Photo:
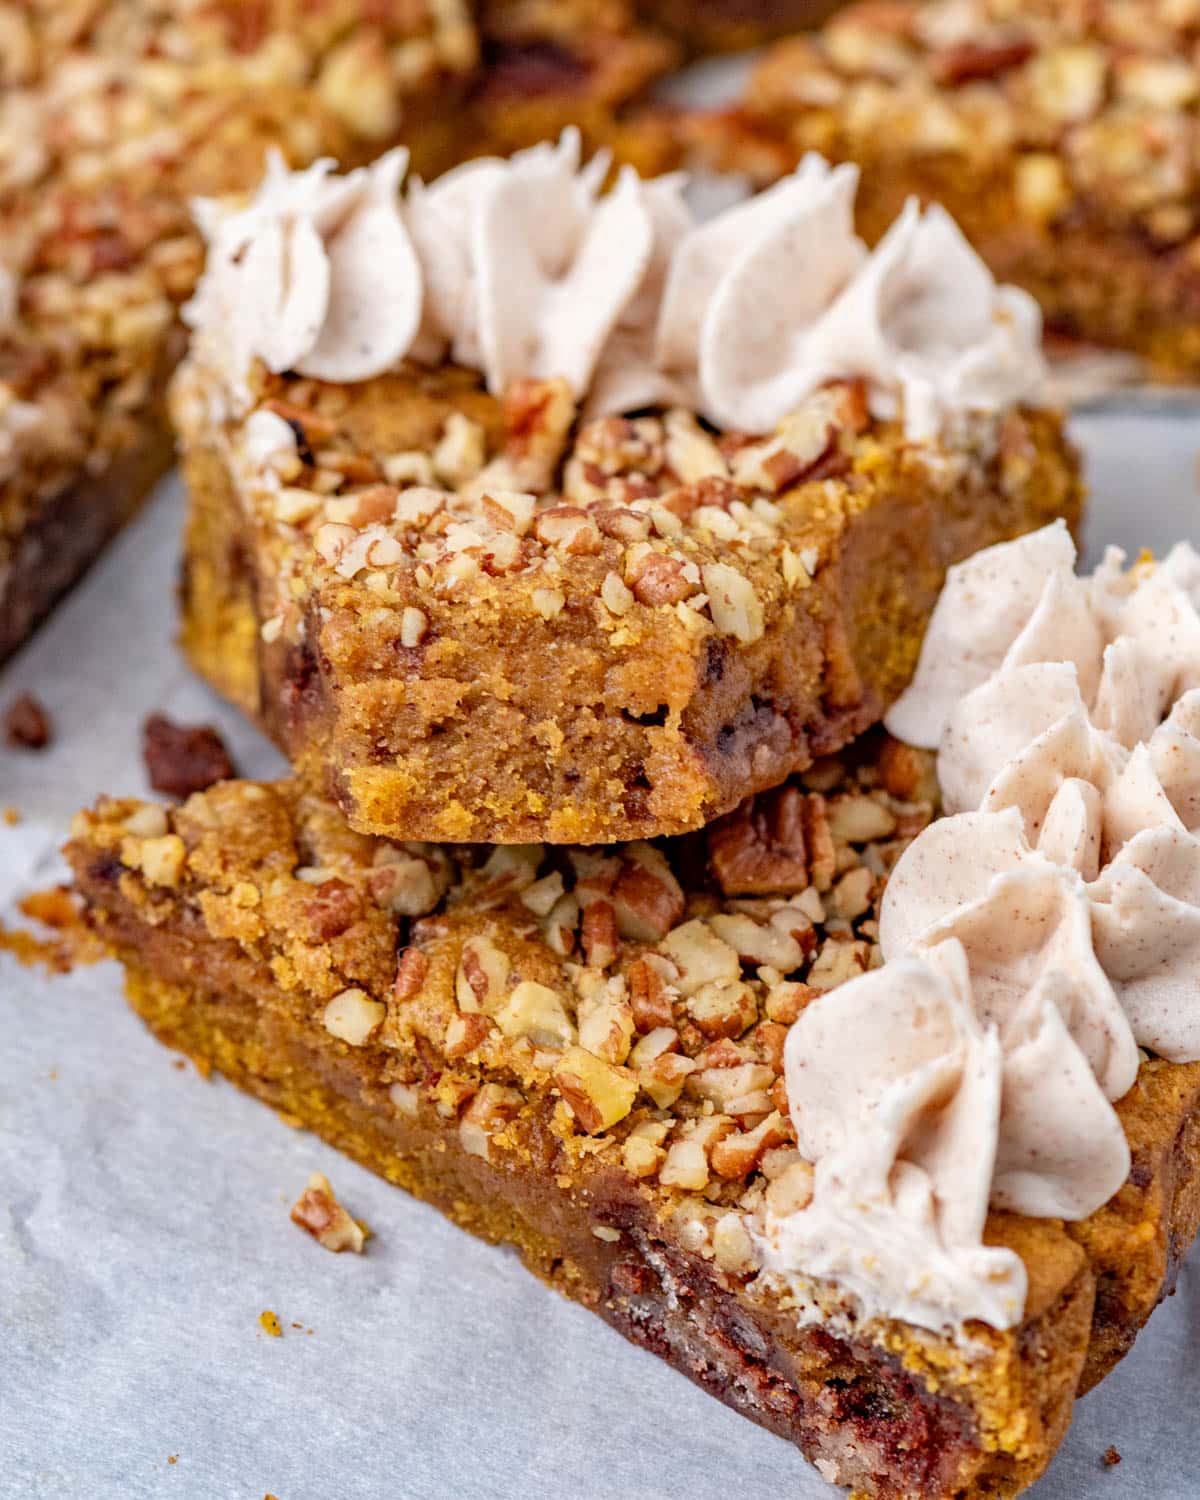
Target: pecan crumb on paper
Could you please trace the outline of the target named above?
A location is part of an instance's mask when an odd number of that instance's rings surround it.
[[[361,1254],[368,1234],[365,1228],[351,1217],[335,1197],[329,1180],[321,1172],[310,1175],[305,1191],[291,1209],[290,1218],[310,1234],[326,1249],[335,1253],[348,1250]]]
[[[6,743],[12,748],[34,750],[42,750],[50,744],[53,736],[52,723],[43,705],[32,694],[24,693],[12,701],[5,715],[4,726]]]
[[[213,726],[190,726],[177,724],[160,713],[146,719],[143,729],[143,756],[151,786],[158,792],[182,799],[235,775],[234,766],[221,736]]]

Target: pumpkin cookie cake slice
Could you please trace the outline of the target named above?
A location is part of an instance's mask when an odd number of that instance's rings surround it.
[[[981,546],[1079,513],[1082,487],[1058,415],[1036,406],[1041,367],[1037,310],[1024,294],[996,285],[944,213],[910,206],[873,255],[853,231],[854,170],[810,158],[778,187],[702,224],[692,220],[677,176],[644,180],[625,167],[604,193],[605,158],[581,166],[578,137],[403,187],[399,156],[347,176],[274,168],[252,201],[204,208],[209,267],[187,315],[196,333],[172,395],[189,492],[183,643],[198,670],[269,729],[311,787],[329,792],[359,831],[440,840],[579,843],[674,834],[700,826],[871,725],[907,682],[946,567]]]
[[[955,578],[900,716],[925,739],[940,738],[943,781],[953,807],[979,800],[961,765],[989,777],[981,811],[938,817],[933,755],[875,733],[693,837],[602,847],[448,847],[356,835],[329,802],[296,784],[223,783],[173,809],[110,799],[78,817],[67,852],[94,926],[127,967],[129,1000],[155,1032],[488,1239],[516,1244],[529,1268],[745,1415],[798,1444],[828,1479],[882,1500],[1016,1496],[1044,1470],[1068,1426],[1076,1392],[1102,1378],[1167,1291],[1200,1217],[1200,1050],[1189,948],[1197,930],[1195,802],[1177,768],[1200,759],[1194,707],[1174,664],[1162,668],[1132,751],[1104,724],[1115,684],[1166,610],[1198,627],[1182,577],[1197,567],[1184,553],[1139,577],[1112,565],[1094,582],[1071,576],[1068,539],[1051,532],[1030,551],[987,554]],[[1076,629],[1080,706],[1040,693],[1030,722],[1014,709],[1044,651],[1047,622],[1067,609]],[[1068,736],[1097,752],[1062,779],[1035,831]],[[1039,719],[1061,712],[1049,748]],[[984,728],[999,697],[1009,716]]]

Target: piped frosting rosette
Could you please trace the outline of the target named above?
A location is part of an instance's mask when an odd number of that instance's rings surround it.
[[[815,389],[830,380],[863,377],[876,416],[902,419],[914,440],[929,439],[955,413],[997,410],[1036,394],[1043,376],[1038,309],[1024,291],[998,286],[946,213],[911,202],[873,252],[853,230],[857,169],[808,155],[794,173],[770,189],[697,223],[685,200],[682,174],[647,180],[623,167],[606,192],[607,156],[582,164],[578,132],[567,131],[558,144],[467,163],[427,185],[415,179],[401,192],[408,155],[396,150],[368,167],[338,177],[327,160],[293,174],[274,156],[257,196],[243,207],[202,200],[195,213],[209,243],[209,265],[185,316],[196,331],[197,354],[220,372],[237,405],[248,400],[246,376],[255,356],[271,370],[348,383],[382,374],[406,358],[433,364],[446,357],[481,370],[495,395],[520,378],[563,378],[593,416],[655,404],[685,404],[719,425],[754,432],[770,430]]]
[[[882,913],[881,942],[885,957],[915,947],[931,932],[988,896],[982,872],[1050,868],[1086,902],[1093,951],[1137,1043],[1175,1062],[1200,1058],[1200,980],[1195,961],[1200,932],[1200,556],[1181,543],[1162,561],[1123,570],[1123,554],[1112,548],[1092,578],[1073,575],[1074,549],[1064,524],[1059,523],[1029,537],[987,550],[953,571],[930,625],[914,681],[888,717],[888,728],[914,743],[938,746],[938,773],[947,813],[980,810],[968,825],[961,816],[943,819],[920,836],[895,870]],[[931,884],[940,848],[953,855],[944,877]],[[957,676],[960,696],[947,694],[948,679]],[[967,857],[993,847],[980,863]]]
[[[986,551],[952,570],[927,632],[914,682],[887,718],[889,730],[913,743],[936,748],[946,812],[914,841],[891,874],[880,919],[885,967],[818,1000],[792,1029],[785,1048],[789,1098],[801,1146],[815,1161],[815,1192],[809,1208],[764,1226],[764,1259],[774,1270],[835,1278],[857,1294],[861,1312],[942,1327],[976,1317],[1003,1328],[1019,1318],[1023,1299],[1014,1256],[1005,1277],[975,1259],[984,1247],[980,1204],[1077,1221],[1107,1202],[1128,1175],[1129,1151],[1113,1105],[1135,1081],[1142,1047],[1178,1063],[1200,1057],[1200,558],[1184,544],[1162,561],[1126,569],[1114,548],[1092,578],[1076,578],[1071,538],[1062,524]],[[830,1039],[841,1034],[847,1060],[865,1054],[878,1075],[839,1116],[814,1105],[811,1079],[839,1064]],[[901,1132],[883,1129],[913,1072],[914,1033],[922,1037],[921,1066],[939,1066],[952,1084]],[[979,1033],[970,1056],[988,1059],[998,1104],[970,1078],[962,1038]],[[951,1029],[926,1026],[930,1008],[958,1017]],[[924,1172],[924,1199],[905,1188],[915,1167]]]

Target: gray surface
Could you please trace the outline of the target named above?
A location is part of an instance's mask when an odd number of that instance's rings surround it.
[[[262,1500],[442,1500],[469,1495],[498,1500],[779,1500],[832,1494],[789,1446],[757,1430],[530,1278],[511,1254],[482,1245],[225,1085],[178,1069],[121,1003],[118,971],[110,964],[49,982],[0,954],[0,1497],[64,1500]],[[0,801],[21,807],[26,821],[0,833],[0,903],[26,885],[46,884],[70,812],[102,791],[143,793],[137,728],[150,709],[223,724],[245,772],[272,775],[279,757],[188,675],[171,647],[179,492],[171,485],[0,681],[0,705],[28,686],[50,706],[59,734],[44,756],[0,751]],[[1193,1256],[1179,1290],[1114,1376],[1081,1404],[1065,1447],[1036,1493],[1040,1500],[1194,1498],[1200,1466],[1195,1370],[1200,1351],[1200,1262]],[[1180,415],[1080,418],[1095,491],[1088,534],[1093,554],[1106,539],[1161,548],[1195,528],[1197,423]],[[327,1172],[344,1201],[376,1231],[364,1258],[328,1256],[288,1222],[287,1207],[314,1168]],[[256,1319],[269,1306],[285,1321],[285,1338],[268,1339]],[[1099,1455],[1113,1442],[1125,1456],[1119,1468],[1103,1469]]]

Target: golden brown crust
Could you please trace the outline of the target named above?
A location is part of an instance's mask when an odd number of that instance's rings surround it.
[[[580,423],[561,383],[520,384],[502,410],[466,371],[406,369],[351,388],[264,376],[257,400],[305,432],[284,473],[264,475],[241,460],[242,424],[213,425],[207,375],[193,360],[179,381],[174,402],[191,496],[183,642],[199,671],[264,723],[311,784],[325,786],[361,831],[436,839],[572,843],[675,834],[699,826],[849,740],[877,719],[907,680],[947,566],[981,547],[1064,517],[1074,526],[1082,500],[1075,459],[1055,415],[1025,410],[971,422],[939,444],[908,445],[896,425],[869,420],[856,385],[823,388],[768,438],[706,433],[687,412]]]
[[[1070,1233],[1083,1245],[1097,1278],[1095,1326],[1081,1383],[1081,1394],[1092,1388],[1132,1346],[1136,1334],[1159,1302],[1174,1292],[1177,1273],[1200,1225],[1200,1063],[1173,1065],[1157,1058],[1143,1064],[1133,1089],[1116,1105],[1134,1157],[1129,1179],[1110,1203],[1079,1225],[1068,1226]]]
[[[782,41],[762,60],[736,109],[688,121],[683,130],[707,161],[768,181],[792,168],[807,149],[861,165],[858,220],[868,239],[877,240],[910,194],[945,204],[999,278],[1025,286],[1041,301],[1051,331],[1144,354],[1165,376],[1184,377],[1200,368],[1200,284],[1196,173],[1200,76],[1193,60],[1197,20],[1188,8],[1046,3],[1041,0],[914,3],[865,1],[837,13],[818,36]]]
[[[697,840],[610,850],[603,861],[585,851],[477,851],[387,845],[350,833],[330,807],[288,783],[274,788],[227,782],[172,812],[116,801],[80,817],[69,853],[96,927],[130,967],[130,1000],[164,1041],[188,1051],[485,1237],[516,1243],[530,1267],[744,1413],[801,1445],[828,1476],[885,1499],[1016,1494],[1044,1468],[1065,1430],[1091,1330],[1094,1279],[1082,1249],[1055,1224],[994,1215],[987,1236],[1018,1251],[1030,1270],[1027,1318],[1008,1334],[973,1325],[967,1345],[900,1324],[811,1323],[798,1318],[786,1288],[759,1273],[743,1216],[767,1195],[794,1193],[804,1176],[783,1109],[780,1050],[786,1022],[809,997],[870,963],[880,877],[932,810],[895,795],[925,781],[924,758],[877,757],[864,748],[856,766],[821,765],[801,791],[827,826],[813,884],[770,899],[721,896]],[[745,950],[740,979],[697,986],[695,967],[738,963],[726,937]]]
[[[645,1195],[624,1174],[574,1169],[557,1159],[557,1141],[540,1137],[545,1153],[533,1169],[503,1156],[492,1164],[464,1149],[458,1129],[423,1107],[414,1120],[399,1114],[357,1061],[334,1058],[327,1045],[228,993],[217,998],[133,967],[128,990],[130,1002],[163,1043],[185,1051],[403,1188],[432,1203],[470,1233],[517,1248],[525,1265],[560,1293],[583,1303],[626,1337],[666,1360],[712,1395],[817,1458],[824,1473],[878,1500],[980,1500],[1017,1494],[1041,1472],[1064,1436],[1090,1318],[1093,1286],[1080,1256],[1041,1313],[981,1360],[971,1389],[926,1376],[890,1350],[771,1315],[647,1210]],[[978,1430],[986,1424],[988,1449],[983,1450]]]

